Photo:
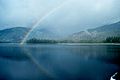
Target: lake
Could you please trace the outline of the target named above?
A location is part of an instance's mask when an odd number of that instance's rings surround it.
[[[88,44],[76,45],[77,44],[72,45],[64,44],[32,44],[26,45],[28,44],[23,45],[15,44],[2,44],[1,42],[0,47],[0,80],[110,80],[110,77],[115,73],[120,70],[120,64],[119,59],[120,61],[120,45],[107,45],[91,44],[93,45]]]

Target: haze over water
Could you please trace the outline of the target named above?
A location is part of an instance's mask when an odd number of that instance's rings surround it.
[[[17,44],[1,44],[0,47],[0,79],[7,80],[19,80],[17,79],[26,80],[39,80],[41,79],[50,80],[51,78],[57,80],[109,80],[112,75],[116,72],[120,70],[120,65],[119,60],[120,54],[120,46],[118,45],[76,45],[72,45],[52,44],[48,44],[28,45],[21,46]],[[32,55],[33,58],[39,63],[41,68],[39,68],[36,64],[31,61],[30,57],[26,55],[26,53]],[[41,72],[45,70],[51,75],[47,75],[45,72]]]

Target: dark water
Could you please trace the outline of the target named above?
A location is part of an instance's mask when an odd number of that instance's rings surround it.
[[[118,45],[65,45],[51,44],[31,45],[27,45],[21,46],[17,44],[0,44],[0,80],[110,80],[110,77],[116,72],[120,70],[120,61],[119,63],[120,57],[120,46]]]

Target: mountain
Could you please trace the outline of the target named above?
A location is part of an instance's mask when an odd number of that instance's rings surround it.
[[[67,36],[67,40],[79,42],[88,42],[86,41],[99,42],[104,40],[108,37],[112,37],[114,36],[116,37],[120,37],[120,22],[116,22],[118,23],[114,23],[112,24],[106,25],[99,27],[91,29],[86,29],[88,30],[78,32],[73,34],[68,37]],[[5,30],[0,30],[0,42],[21,42],[22,40],[28,32],[30,29],[31,28],[19,27],[13,27],[15,28],[3,29]],[[56,29],[44,27],[45,28],[37,28],[32,31],[28,38],[28,39],[32,39],[33,38],[47,40],[47,39],[52,40],[56,40],[57,38],[57,40],[61,39],[59,35],[58,33],[57,35],[57,31]]]
[[[30,30],[28,28],[20,27],[14,27],[16,28],[12,28],[1,30],[0,31],[0,42],[20,42],[25,36],[25,34]]]
[[[94,41],[99,42],[104,40],[108,37],[115,37],[113,36],[118,37],[120,37],[120,22],[116,22],[118,23],[114,23],[112,24],[106,25],[99,27],[91,29],[86,29],[88,30],[78,32],[73,34],[69,36],[69,39],[77,42],[79,41],[83,42],[81,41],[85,42],[83,41],[89,41],[87,42],[91,41],[96,42]]]
[[[0,42],[21,42],[30,29],[31,28],[19,27],[13,27],[15,28],[3,29],[5,30],[0,30]],[[34,38],[39,39],[57,39],[58,37],[59,36],[55,33],[54,29],[50,28],[52,29],[46,28],[37,28],[33,30],[30,34],[27,40],[30,39]]]
[[[48,40],[58,39],[59,38],[59,34],[57,34],[56,29],[44,27],[45,28],[37,28],[33,30],[29,37],[30,38],[43,39],[50,39]]]

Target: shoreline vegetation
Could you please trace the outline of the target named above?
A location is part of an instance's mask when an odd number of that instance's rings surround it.
[[[120,41],[120,37],[107,37],[105,40],[99,41],[85,40],[79,40],[81,41],[77,40],[78,41],[70,40],[55,40],[43,39],[39,39],[33,38],[26,41],[25,43],[30,44],[51,44],[64,43],[62,44],[67,43],[77,43],[75,44],[84,43],[94,43],[92,44],[96,43],[100,44],[98,43],[103,44],[107,44],[112,43],[110,44],[114,43],[112,44],[116,43],[117,44],[118,43],[119,45]],[[21,43],[19,42],[8,42],[10,41],[6,42],[0,41],[0,43]]]
[[[35,44],[39,43],[37,44],[42,43],[53,43],[51,44],[56,43],[120,43],[120,37],[107,37],[105,40],[99,41],[85,40],[76,41],[72,40],[56,40],[42,39],[37,39],[35,38],[27,40],[26,43],[37,43]]]

